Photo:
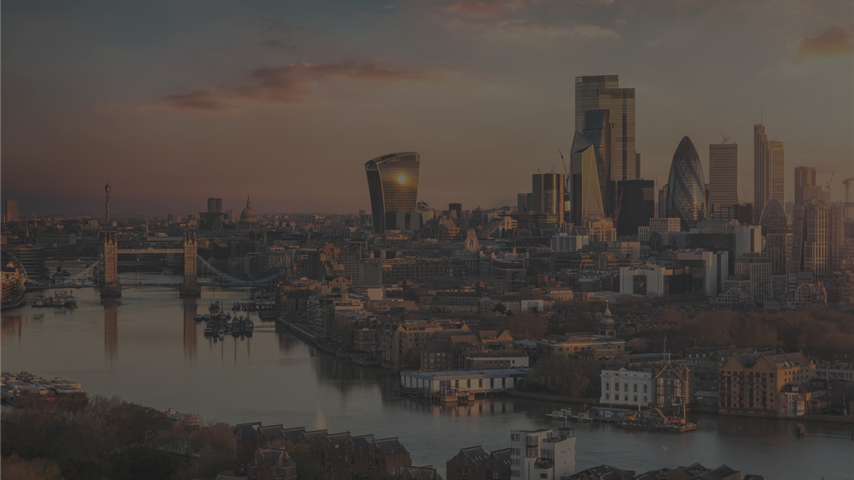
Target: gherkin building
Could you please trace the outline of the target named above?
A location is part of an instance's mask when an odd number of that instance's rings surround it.
[[[698,222],[705,219],[705,188],[703,172],[698,153],[689,137],[685,136],[679,144],[673,157],[669,174],[668,187],[668,193],[666,203],[666,210],[668,218],[680,218],[682,231],[687,231],[696,226]]]

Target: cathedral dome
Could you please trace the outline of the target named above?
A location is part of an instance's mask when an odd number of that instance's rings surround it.
[[[257,222],[257,216],[255,212],[251,207],[251,205],[248,195],[247,197],[247,202],[246,207],[241,213],[240,218],[240,222]]]

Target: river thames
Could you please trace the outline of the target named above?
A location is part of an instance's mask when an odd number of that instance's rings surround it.
[[[445,407],[393,395],[397,376],[377,368],[363,368],[333,359],[284,332],[274,330],[254,316],[258,330],[252,338],[209,339],[203,336],[204,323],[192,321],[195,313],[206,313],[211,302],[221,301],[228,309],[235,300],[249,299],[249,289],[204,289],[201,299],[179,299],[176,287],[143,287],[124,290],[121,299],[103,302],[94,288],[73,290],[80,307],[74,310],[33,308],[29,306],[36,299],[53,295],[53,290],[27,294],[28,306],[2,313],[2,371],[28,371],[48,378],[60,376],[80,382],[90,395],[117,395],[126,400],[164,410],[171,407],[212,420],[235,423],[256,421],[340,432],[399,438],[411,453],[413,465],[433,465],[445,476],[445,462],[465,447],[480,445],[489,451],[508,447],[511,429],[534,429],[553,426],[543,414],[561,405],[502,397],[463,407]],[[851,439],[852,424],[806,421],[808,436],[796,438],[795,421],[691,415],[689,420],[699,423],[699,431],[679,435],[623,431],[602,423],[577,426],[577,470],[603,464],[639,471],[699,463],[710,468],[725,464],[743,473],[763,474],[766,479],[854,479],[854,443]],[[123,282],[179,282],[181,277],[150,274],[121,274]]]

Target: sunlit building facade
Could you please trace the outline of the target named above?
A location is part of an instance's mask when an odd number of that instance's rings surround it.
[[[608,110],[610,114],[610,122],[613,126],[612,150],[610,160],[611,180],[615,181],[636,179],[640,177],[640,166],[639,157],[635,149],[635,88],[619,88],[618,75],[601,75],[599,76],[582,76],[576,77],[575,90],[575,124],[576,130],[583,131],[586,112],[594,110]]]
[[[564,220],[565,205],[564,200],[565,175],[556,173],[548,173],[544,174],[536,174],[532,175],[532,202],[529,207],[533,213],[545,214],[547,217],[547,223],[557,226],[563,224]]]
[[[584,113],[584,127],[582,134],[594,147],[597,168],[604,215],[611,216],[613,207],[612,202],[612,188],[614,184],[611,180],[611,155],[613,139],[612,130],[613,126],[610,121],[610,110],[591,110]]]
[[[722,207],[729,207],[738,204],[737,187],[738,183],[737,164],[737,144],[731,143],[709,145],[709,184],[710,188],[709,197],[709,208],[712,213]]]
[[[705,188],[703,172],[698,153],[689,137],[685,136],[679,144],[673,157],[668,179],[667,212],[667,217],[680,219],[682,230],[686,231],[695,226],[701,221],[705,219]]]
[[[791,251],[792,241],[792,225],[782,203],[776,199],[771,199],[766,205],[761,215],[760,224],[766,239],[765,250],[770,256],[772,273],[774,276],[787,274]]]
[[[397,212],[416,212],[418,182],[420,165],[420,155],[414,152],[401,152],[386,155],[369,160],[365,165],[372,207],[374,231],[378,233],[397,228]]]
[[[593,144],[576,130],[571,151],[570,161],[571,215],[572,223],[579,226],[588,221],[604,217],[599,174],[596,161],[596,150]]]

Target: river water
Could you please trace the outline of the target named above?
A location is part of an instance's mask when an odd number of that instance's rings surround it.
[[[230,423],[257,421],[356,434],[374,433],[378,438],[398,436],[409,451],[414,465],[433,465],[445,477],[445,462],[463,448],[481,444],[486,451],[509,447],[510,430],[552,427],[544,413],[562,405],[503,397],[463,407],[446,407],[393,395],[397,377],[380,369],[359,367],[333,359],[256,317],[257,330],[253,338],[208,339],[203,336],[204,323],[192,321],[195,313],[205,313],[212,302],[219,301],[226,305],[249,298],[249,289],[204,289],[201,299],[179,299],[176,287],[142,287],[125,290],[121,299],[103,302],[94,288],[73,290],[80,307],[72,311],[29,307],[36,298],[53,295],[53,291],[28,293],[28,307],[2,313],[0,345],[3,372],[27,370],[45,377],[61,376],[80,382],[90,394],[117,395],[129,401],[161,409],[171,408]],[[767,479],[854,479],[854,443],[851,439],[852,424],[806,422],[809,436],[796,438],[794,421],[725,417],[702,414],[688,417],[699,424],[699,431],[679,435],[619,430],[608,424],[577,425],[577,470],[603,464],[639,471],[698,462],[710,468],[725,464],[744,473],[762,474]],[[149,274],[121,274],[123,280],[156,283],[180,282],[180,277]]]

